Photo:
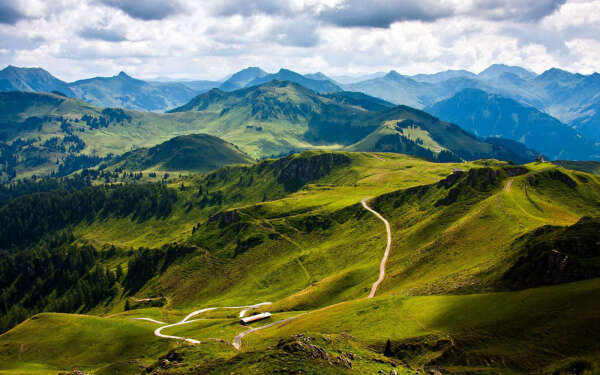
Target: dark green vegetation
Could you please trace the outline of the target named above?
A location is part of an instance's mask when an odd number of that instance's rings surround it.
[[[168,374],[294,373],[327,374],[414,373],[418,370],[458,373],[568,373],[581,368],[591,374],[599,368],[598,242],[600,207],[600,181],[597,176],[541,162],[518,166],[494,160],[439,164],[394,153],[329,152],[312,151],[249,165],[227,166],[208,173],[167,180],[159,184],[136,184],[75,188],[23,196],[3,204],[1,217],[15,218],[2,224],[1,246],[10,278],[3,279],[3,306],[17,303],[20,307],[5,324],[11,325],[22,316],[42,311],[0,336],[0,373],[51,373],[76,366],[100,374],[138,374],[156,371]],[[196,317],[202,319],[166,329],[161,333],[191,338],[202,342],[195,345],[152,335],[159,324],[131,319],[144,316],[170,324],[203,307],[247,305],[267,301],[274,303],[257,309],[274,313],[265,324],[291,317],[296,319],[244,336],[239,352],[229,342],[244,329],[237,322],[240,309],[208,311]],[[385,278],[374,299],[365,298],[376,277],[385,244],[385,227],[359,203],[370,196],[369,205],[390,221],[393,241]],[[61,264],[62,275],[38,271],[43,264]],[[105,294],[85,293],[90,282],[104,286]],[[66,311],[87,315],[52,313]]]
[[[228,164],[245,164],[252,163],[253,159],[241,151],[234,145],[226,142],[216,137],[204,134],[198,134],[177,137],[151,148],[141,148],[124,154],[114,159],[110,164],[110,169],[119,168],[123,170],[134,171],[150,170],[207,172]]]
[[[576,161],[560,160],[556,160],[551,162],[564,168],[581,171],[593,174],[600,175],[600,162],[590,161]]]
[[[600,158],[600,148],[591,141],[584,138],[574,129],[554,118],[531,107],[525,106],[514,100],[473,89],[465,89],[451,98],[437,103],[425,110],[445,120],[458,124],[464,129],[481,137],[497,136],[522,142],[528,147],[538,151],[552,159],[561,159],[584,160]]]

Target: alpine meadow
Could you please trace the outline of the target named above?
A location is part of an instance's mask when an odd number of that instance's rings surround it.
[[[189,375],[498,374],[600,375],[600,76],[600,0],[542,0],[530,3],[510,1],[277,0],[247,1],[0,0],[0,375]]]

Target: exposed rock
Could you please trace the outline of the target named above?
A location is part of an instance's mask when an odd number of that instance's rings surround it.
[[[273,164],[273,168],[282,168],[278,178],[278,182],[283,184],[286,191],[295,191],[302,187],[306,183],[319,179],[331,173],[334,168],[350,164],[351,160],[347,155],[336,153],[323,153],[304,157],[288,157],[280,159]]]
[[[478,188],[481,190],[487,190],[492,186],[497,184],[501,176],[501,174],[499,170],[491,168],[478,168],[469,170],[466,181],[469,186]]]
[[[235,210],[220,212],[208,218],[208,222],[210,223],[214,222],[218,222],[219,228],[223,228],[233,223],[238,222],[241,220],[239,213]]]
[[[447,206],[455,202],[456,202],[457,199],[460,193],[460,190],[457,186],[449,191],[447,196],[435,202],[434,206],[436,207],[443,206]]]
[[[340,355],[336,357],[335,364],[339,366],[348,368],[352,368],[352,364],[351,360]]]
[[[324,349],[321,347],[310,343],[315,339],[306,336],[302,334],[298,334],[287,340],[279,340],[278,348],[289,353],[305,353],[314,359],[318,359],[326,361],[330,364],[340,367],[348,368],[352,368],[352,359],[349,356],[339,355],[334,358]]]
[[[443,187],[447,189],[448,188],[452,187],[462,176],[466,175],[466,172],[462,171],[456,171],[451,174],[437,183],[437,187],[439,188]]]
[[[515,166],[517,167],[505,167],[503,168],[506,173],[507,177],[513,177],[525,174],[529,172],[527,168],[519,166]]]
[[[552,170],[548,172],[550,178],[554,180],[556,180],[562,182],[570,188],[572,189],[576,187],[578,185],[577,184],[572,178],[558,170]]]
[[[513,243],[513,247],[521,248],[522,255],[502,277],[500,284],[511,289],[520,289],[546,285],[552,285],[597,277],[600,277],[600,268],[594,260],[600,255],[600,219],[584,217],[577,223],[569,227],[543,226],[519,238]]]

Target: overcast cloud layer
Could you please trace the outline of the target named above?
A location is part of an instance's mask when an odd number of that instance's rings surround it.
[[[320,71],[332,75],[358,74],[394,69],[403,74],[430,73],[448,69],[465,69],[478,72],[493,63],[519,65],[538,72],[555,67],[588,74],[600,70],[600,0],[430,0],[410,1],[388,0],[143,0],[0,0],[0,65],[41,66],[65,81],[97,75],[113,75],[122,70],[141,78],[163,77],[201,79],[217,79],[248,66],[259,66],[270,72],[284,67],[304,73]]]

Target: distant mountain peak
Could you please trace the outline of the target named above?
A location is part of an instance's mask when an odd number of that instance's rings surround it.
[[[512,66],[504,64],[492,64],[487,68],[479,73],[478,76],[487,79],[492,79],[501,77],[504,74],[509,73],[517,76],[522,79],[528,79],[535,78],[536,74],[524,68],[517,66]]]
[[[116,77],[123,78],[132,78],[132,77],[123,71],[120,71]]]
[[[384,78],[393,79],[400,79],[405,77],[399,73],[395,70],[390,70],[384,77]]]

